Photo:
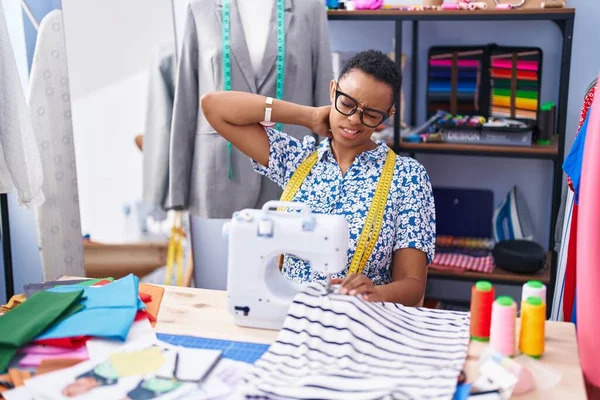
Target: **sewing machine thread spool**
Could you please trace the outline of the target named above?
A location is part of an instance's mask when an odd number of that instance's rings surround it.
[[[502,354],[509,357],[515,353],[515,331],[517,307],[516,303],[511,297],[505,296],[501,296],[492,304],[492,315],[490,331],[490,347]]]
[[[544,352],[545,342],[545,332],[546,306],[544,301],[538,297],[530,297],[522,301],[521,310],[521,324],[519,344],[519,351],[533,358],[540,358]]]
[[[472,339],[478,341],[489,341],[492,312],[492,306],[495,296],[495,290],[491,283],[487,281],[479,281],[472,287],[471,302],[470,308],[471,316],[470,331]]]
[[[524,300],[528,299],[530,297],[539,297],[544,303],[546,298],[546,286],[542,282],[538,281],[529,281],[523,285],[521,299]]]

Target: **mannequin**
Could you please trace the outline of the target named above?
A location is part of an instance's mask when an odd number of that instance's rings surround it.
[[[241,20],[253,69],[257,76],[260,72],[263,56],[267,42],[269,31],[269,24],[271,17],[275,0],[238,0],[238,6],[240,13]]]
[[[253,171],[249,158],[235,149],[230,149],[227,142],[209,125],[199,109],[199,102],[202,95],[207,92],[224,90],[223,35],[224,29],[223,20],[225,0],[191,0],[187,12],[186,24],[177,71],[174,105],[169,151],[169,187],[166,205],[167,209],[187,209],[193,215],[205,218],[230,218],[234,212],[244,208],[260,208],[267,200],[278,199],[282,189]],[[285,61],[282,99],[305,105],[318,106],[329,104],[329,85],[333,75],[326,8],[323,0],[284,0],[282,5],[284,21]],[[229,0],[229,21],[231,90],[256,93],[276,98],[277,76],[277,0]],[[283,125],[282,130],[299,139],[312,133],[303,127]]]

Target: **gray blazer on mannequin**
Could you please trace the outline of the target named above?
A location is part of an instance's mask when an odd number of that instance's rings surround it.
[[[208,124],[199,107],[199,98],[207,92],[223,90],[221,0],[191,0],[187,13],[186,25],[178,67],[170,144],[168,208],[183,208],[203,218],[230,218],[233,212],[245,208],[259,208],[267,201],[280,197],[281,189],[266,178],[253,171],[249,158],[234,148],[232,154],[233,179],[228,179],[229,161],[227,142]],[[326,9],[323,0],[285,0],[285,17],[286,49],[284,95],[285,100],[305,105],[318,106],[329,104],[329,84],[333,76]],[[275,97],[276,81],[276,11],[272,13],[270,31],[260,74],[255,78],[236,1],[231,0],[231,22],[232,90],[250,92]],[[283,125],[282,130],[298,138],[312,134],[307,128]]]

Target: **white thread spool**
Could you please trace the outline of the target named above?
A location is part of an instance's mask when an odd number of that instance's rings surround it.
[[[529,281],[523,285],[522,292],[522,301],[524,301],[530,297],[539,297],[545,304],[546,300],[546,286],[542,282],[538,281]]]

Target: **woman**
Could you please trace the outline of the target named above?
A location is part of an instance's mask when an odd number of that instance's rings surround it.
[[[348,265],[345,272],[331,280],[333,284],[341,284],[340,292],[351,295],[361,295],[365,300],[394,302],[412,306],[419,304],[424,294],[428,264],[433,259],[435,243],[435,209],[429,177],[421,164],[410,158],[396,157],[384,142],[376,143],[370,138],[374,130],[394,113],[395,96],[400,95],[401,69],[382,52],[371,50],[359,53],[350,60],[341,72],[339,80],[330,82],[330,97],[332,105],[316,108],[270,99],[254,94],[235,92],[219,92],[206,94],[201,100],[202,110],[211,126],[234,146],[251,158],[255,170],[285,188],[301,164],[313,166],[292,200],[307,204],[313,212],[344,215],[349,225]],[[325,278],[311,270],[308,263],[296,257],[285,255],[282,273],[292,280],[303,283]],[[369,254],[361,238],[370,236],[362,232],[370,210],[375,204],[383,204],[379,234]],[[266,108],[270,108],[270,121],[305,126],[324,138],[319,144],[309,135],[301,141],[265,125],[269,118]],[[388,194],[379,202],[373,202],[378,185]],[[379,185],[389,175],[388,183]],[[312,164],[306,164],[313,156]]]

